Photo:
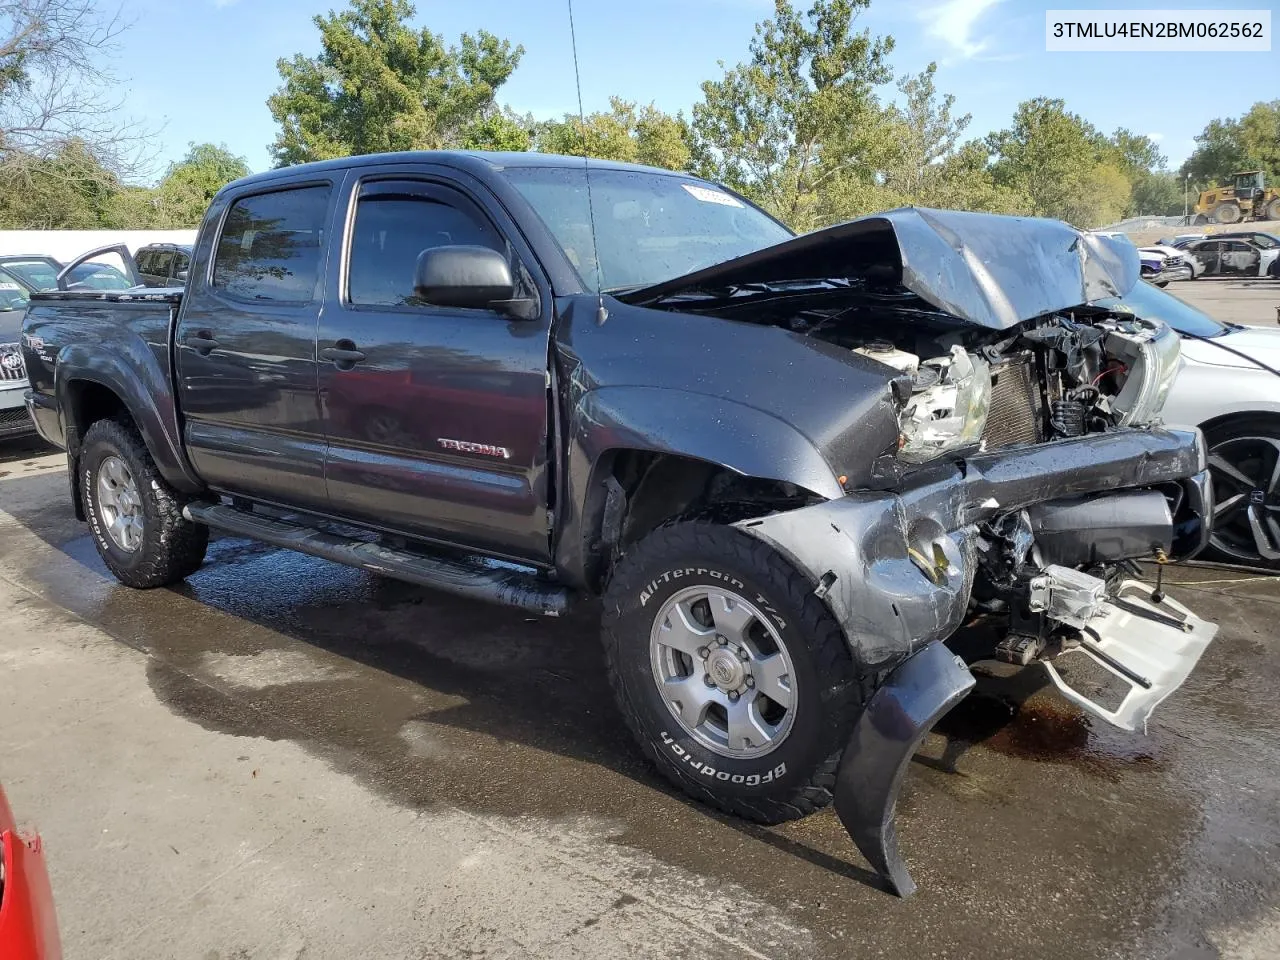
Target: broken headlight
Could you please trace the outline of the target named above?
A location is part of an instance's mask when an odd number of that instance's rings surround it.
[[[1145,424],[1154,420],[1162,408],[1180,365],[1180,341],[1176,332],[1162,322],[1135,320],[1119,323],[1107,330],[1106,347],[1108,355],[1126,365],[1128,373],[1120,391],[1111,404],[1119,425]]]
[[[966,352],[961,346],[954,346],[949,356],[923,361],[915,377],[912,394],[899,415],[900,441],[898,458],[910,463],[922,463],[956,450],[978,446],[984,431],[991,398],[990,366],[982,359]]]

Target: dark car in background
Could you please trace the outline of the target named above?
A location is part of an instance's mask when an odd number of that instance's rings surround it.
[[[0,281],[16,283],[28,294],[59,289],[59,275],[66,271],[64,290],[98,290],[103,291],[124,290],[134,285],[124,272],[110,264],[94,262],[74,263],[70,268],[51,257],[39,255],[16,255],[0,257]]]
[[[192,245],[165,243],[159,243],[140,247],[135,256],[137,270],[143,283],[151,287],[181,287],[186,283],[192,251]]]

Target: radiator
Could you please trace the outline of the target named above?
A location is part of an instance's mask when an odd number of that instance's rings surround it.
[[[1043,441],[1041,398],[1033,359],[1030,354],[1013,358],[992,368],[992,390],[990,407],[983,436],[984,449],[991,450],[1014,445],[1035,443]]]

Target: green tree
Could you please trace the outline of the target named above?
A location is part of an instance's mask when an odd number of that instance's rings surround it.
[[[666,114],[651,104],[638,110],[635,103],[611,96],[609,111],[593,113],[582,118],[574,114],[565,114],[562,120],[546,121],[538,125],[534,142],[540,152],[592,157],[644,164],[676,170],[688,169],[691,159],[688,125],[683,116]]]
[[[1164,168],[1167,158],[1160,151],[1157,144],[1148,136],[1134,133],[1125,128],[1118,128],[1109,139],[1114,151],[1113,162],[1121,168],[1131,179]]]
[[[459,46],[447,46],[441,36],[409,25],[417,10],[408,0],[350,0],[349,9],[313,18],[321,34],[321,53],[315,58],[300,54],[277,62],[283,84],[268,100],[268,106],[280,129],[271,149],[278,165],[364,153],[494,143],[508,145],[521,142],[498,108],[495,96],[519,63],[524,49],[483,30],[475,36],[463,33]]]
[[[156,212],[156,226],[169,227],[196,227],[214,196],[224,185],[251,173],[244,158],[230,153],[226,145],[190,144],[188,152],[182,160],[171,165],[160,181],[151,199]]]
[[[29,156],[0,165],[0,229],[93,229],[104,221],[119,187],[119,180],[97,157],[88,143],[71,138],[49,157]]]
[[[988,135],[985,142],[994,160],[992,170],[995,184],[1027,196],[1034,215],[1060,218],[1080,227],[1095,227],[1121,218],[1129,202],[1131,184],[1115,145],[1079,116],[1067,111],[1063,100],[1038,98],[1018,104],[1011,127]]]
[[[1184,189],[1182,181],[1175,174],[1165,171],[1155,171],[1141,176],[1133,182],[1128,215],[1145,215],[1172,216],[1182,214],[1184,209]],[[1195,198],[1190,198],[1190,203],[1194,203]]]
[[[735,187],[801,231],[840,217],[866,203],[877,190],[875,174],[894,153],[889,122],[873,91],[892,78],[886,59],[893,46],[892,39],[854,30],[856,15],[869,6],[869,0],[819,0],[803,15],[785,0],[775,0],[774,18],[757,25],[747,60],[725,71],[721,79],[702,83],[703,100],[693,107],[693,159],[697,172]]]
[[[1240,126],[1236,119],[1212,119],[1200,134],[1195,137],[1196,148],[1181,167],[1180,172],[1184,177],[1190,175],[1193,187],[1199,188],[1213,184],[1226,182],[1232,173],[1249,165],[1246,149],[1242,141]]]
[[[920,74],[900,79],[897,86],[904,98],[904,106],[891,109],[891,117],[896,123],[895,140],[898,151],[891,164],[884,172],[884,182],[919,204],[929,205],[931,195],[948,169],[941,162],[953,153],[971,119],[971,115],[953,116],[955,97],[949,94],[939,97],[935,85],[936,63],[931,63]]]

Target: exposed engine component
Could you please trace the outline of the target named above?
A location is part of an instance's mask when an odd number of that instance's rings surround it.
[[[892,343],[885,341],[872,341],[860,347],[854,348],[852,352],[867,356],[907,374],[915,375],[920,365],[920,359],[918,355],[899,349]]]
[[[1059,565],[1050,565],[1029,582],[1028,605],[1031,611],[1043,613],[1051,620],[1079,628],[1099,614],[1106,600],[1106,582],[1096,577]]]
[[[1084,435],[1085,429],[1086,405],[1081,401],[1069,396],[1052,401],[1051,425],[1057,434],[1064,437],[1072,437]]]
[[[1042,408],[1043,402],[1033,352],[1022,350],[992,366],[992,397],[982,441],[984,449],[998,449],[1012,445],[1037,443],[1046,439],[1043,423]]]
[[[1092,565],[1153,556],[1157,550],[1168,552],[1173,536],[1173,522],[1170,504],[1165,495],[1157,490],[1119,492],[1098,496],[1051,501],[1031,506],[1025,513],[1029,517],[1030,531],[1043,563],[1074,566]]]
[[[1100,311],[1086,321],[1073,316],[1052,315],[1027,323],[995,340],[960,331],[924,330],[923,325],[903,324],[903,336],[893,343],[881,339],[849,342],[847,326],[837,336],[830,317],[810,327],[811,334],[849,345],[853,353],[873,359],[911,378],[910,396],[899,395],[901,431],[898,459],[915,465],[961,449],[993,449],[1074,437],[1155,419],[1178,369],[1178,336],[1161,323],[1144,321],[1125,314]]]

